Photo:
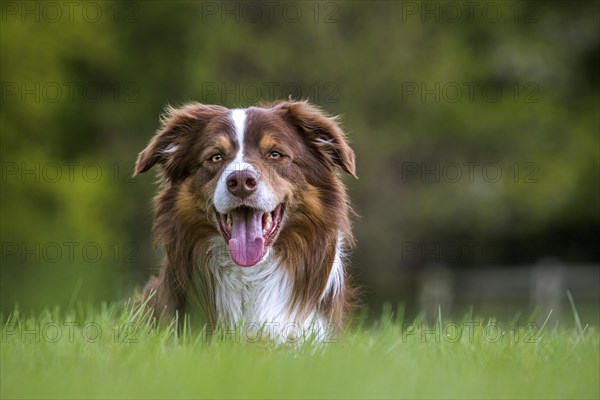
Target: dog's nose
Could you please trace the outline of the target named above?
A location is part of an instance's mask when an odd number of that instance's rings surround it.
[[[243,169],[245,170],[236,171],[232,172],[228,177],[226,182],[228,190],[230,193],[238,197],[243,198],[250,196],[257,188],[258,184],[258,175],[253,171],[249,169]]]

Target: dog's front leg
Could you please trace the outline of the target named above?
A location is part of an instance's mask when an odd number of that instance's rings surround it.
[[[174,316],[177,311],[181,311],[185,306],[185,300],[188,287],[187,280],[183,280],[175,274],[172,268],[165,262],[162,267],[159,276],[152,276],[145,285],[141,295],[141,302],[147,302],[147,306],[153,310],[155,318],[170,318]]]

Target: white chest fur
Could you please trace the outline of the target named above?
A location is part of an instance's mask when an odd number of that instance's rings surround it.
[[[270,248],[263,260],[253,267],[239,267],[228,257],[211,257],[209,268],[214,278],[214,287],[215,305],[219,324],[226,329],[240,329],[243,333],[260,330],[272,339],[279,341],[296,341],[309,337],[320,340],[326,339],[335,330],[326,319],[315,311],[304,320],[298,320],[296,313],[289,310],[292,299],[292,282],[285,266],[272,253]],[[337,254],[325,289],[321,297],[336,293],[343,284],[343,275],[340,254]]]
[[[219,260],[213,260],[210,267],[214,277],[215,291],[215,303],[217,314],[221,322],[229,326],[233,326],[237,323],[252,324],[285,323],[291,320],[291,316],[288,311],[288,306],[291,300],[292,286],[287,273],[271,255],[267,254],[265,258],[255,266],[246,268],[240,267],[224,257]]]

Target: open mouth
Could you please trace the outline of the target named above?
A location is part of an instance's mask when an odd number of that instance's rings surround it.
[[[228,244],[230,253],[234,262],[240,266],[247,267],[255,265],[262,259],[266,252],[266,249],[277,235],[279,230],[283,212],[283,205],[279,205],[272,212],[267,212],[244,206],[236,208],[226,214],[216,213],[222,235]]]

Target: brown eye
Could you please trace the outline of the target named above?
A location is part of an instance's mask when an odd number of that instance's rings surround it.
[[[217,153],[218,154],[214,154],[210,159],[213,163],[217,163],[223,160],[223,159],[222,155]]]
[[[269,155],[269,158],[274,159],[280,159],[282,156],[282,154],[276,151],[272,151]]]

